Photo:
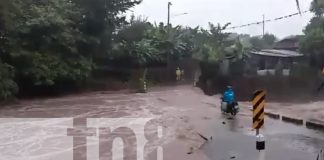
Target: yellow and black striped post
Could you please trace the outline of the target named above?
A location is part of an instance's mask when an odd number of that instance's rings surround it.
[[[265,100],[266,94],[266,92],[262,90],[259,90],[254,93],[252,101],[253,107],[253,129],[257,129],[257,135],[259,130],[264,124],[264,114],[265,116],[264,109],[266,104]]]

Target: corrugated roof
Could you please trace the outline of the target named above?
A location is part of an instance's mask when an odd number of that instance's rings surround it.
[[[285,58],[294,57],[300,57],[304,55],[298,52],[286,50],[282,50],[270,49],[264,49],[266,50],[256,51],[250,52],[253,54],[265,56],[278,57],[287,57]]]
[[[302,36],[296,35],[298,36],[290,36],[283,39],[275,43],[275,44],[273,48],[274,49],[293,50],[291,49],[296,50],[299,48],[299,43]]]

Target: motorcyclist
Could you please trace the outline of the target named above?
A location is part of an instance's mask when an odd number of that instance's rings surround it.
[[[225,102],[226,102],[227,108],[226,106],[227,110],[226,108],[227,112],[226,110],[227,113],[231,113],[236,106],[238,105],[236,101],[235,100],[235,96],[234,92],[232,88],[232,86],[227,86],[222,98],[222,101]]]
[[[227,86],[227,87],[224,93],[223,97],[223,101],[229,104],[231,104],[235,102],[235,98],[234,91],[233,92],[232,86]]]

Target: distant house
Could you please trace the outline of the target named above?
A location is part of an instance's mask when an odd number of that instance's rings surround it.
[[[292,36],[285,38],[276,43],[273,48],[274,49],[284,50],[297,51],[299,50],[299,45],[301,36]]]
[[[292,36],[281,40],[274,45],[273,49],[266,49],[259,51],[252,51],[251,61],[252,65],[257,68],[257,73],[262,76],[265,75],[273,75],[278,71],[282,73],[282,75],[289,76],[290,74],[290,70],[293,64],[297,62],[304,55],[299,52],[299,36]]]

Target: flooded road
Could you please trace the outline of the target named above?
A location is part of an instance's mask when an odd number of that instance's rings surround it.
[[[98,92],[52,99],[23,101],[18,104],[2,107],[0,111],[0,159],[11,160],[54,160],[58,159],[67,160],[108,160],[110,156],[115,160],[124,159],[144,159],[155,160],[159,153],[155,152],[157,147],[163,147],[163,160],[209,160],[225,160],[230,159],[251,160],[260,158],[260,153],[255,150],[255,132],[251,130],[251,113],[248,107],[243,107],[241,113],[233,120],[229,120],[219,112],[219,96],[206,96],[199,89],[188,86],[174,86],[172,87],[163,87],[151,89],[148,94],[114,93]],[[324,148],[324,135],[322,131],[309,130],[302,126],[297,126],[266,118],[265,128],[261,131],[266,137],[266,151],[263,158],[269,160],[310,160],[315,159],[320,148]],[[110,136],[104,133],[116,133],[117,140],[113,141],[114,147],[111,152],[109,148]],[[206,144],[200,134],[210,139]],[[86,134],[85,139],[80,134]],[[124,146],[122,142],[126,142]]]
[[[250,124],[251,120],[247,117],[243,116],[239,116],[232,120],[224,119],[225,124],[220,123],[213,125],[213,135],[212,133],[213,140],[206,143],[206,144],[203,148],[204,153],[211,159],[227,160],[228,159],[251,160],[283,160],[281,159],[290,160],[315,160],[318,153],[321,148],[324,148],[324,132],[314,130],[310,130],[303,126],[297,126],[293,124],[284,123],[279,120],[273,120],[269,118],[266,118],[265,128],[261,129],[260,132],[266,137],[266,150],[261,152],[257,151],[255,147],[256,145],[256,140],[255,131],[253,131],[249,128],[241,127],[245,124]]]

